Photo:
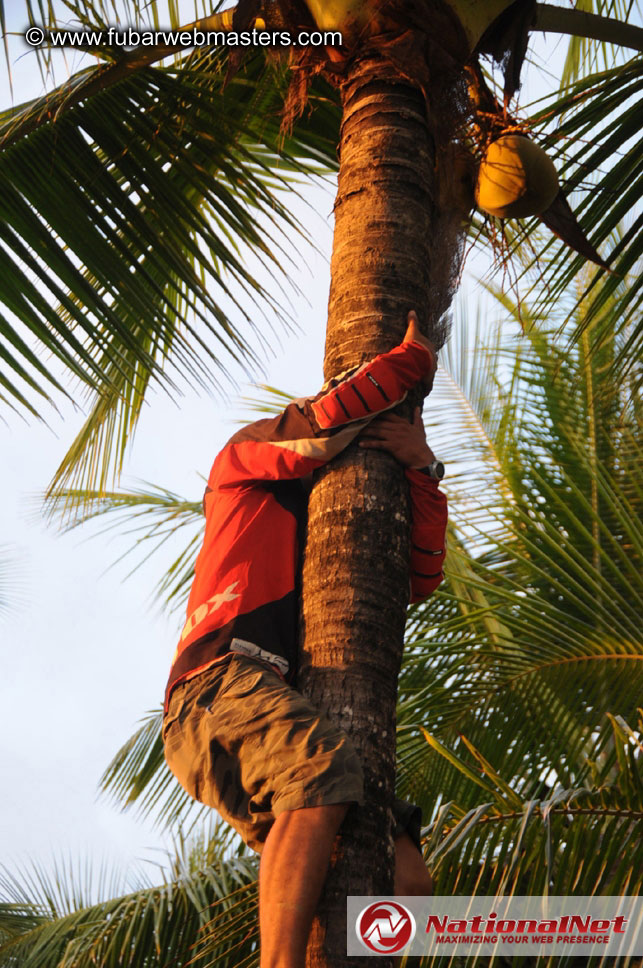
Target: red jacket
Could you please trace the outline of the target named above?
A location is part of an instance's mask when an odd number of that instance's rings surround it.
[[[205,496],[206,529],[187,606],[187,619],[175,654],[166,691],[166,705],[172,688],[233,651],[261,650],[284,674],[292,675],[296,667],[298,606],[297,593],[301,548],[307,513],[307,494],[300,480],[334,457],[349,444],[373,417],[401,402],[408,390],[433,369],[431,354],[421,345],[410,341],[335,380],[315,397],[292,402],[279,416],[250,424],[234,435],[215,459]],[[447,513],[445,496],[438,490],[437,482],[419,470],[407,469],[412,501],[411,601],[419,601],[430,595],[442,580]]]

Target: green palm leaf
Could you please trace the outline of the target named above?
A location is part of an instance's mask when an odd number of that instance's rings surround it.
[[[47,516],[50,521],[57,522],[62,531],[68,531],[90,521],[107,518],[107,522],[98,533],[118,528],[136,536],[134,544],[123,556],[142,552],[128,577],[147,560],[167,545],[175,549],[177,545],[175,538],[180,537],[179,551],[155,586],[155,598],[169,611],[184,608],[193,575],[193,566],[204,525],[202,501],[189,501],[166,489],[147,485],[142,488],[116,492],[61,490],[55,492],[48,505]],[[186,542],[186,532],[192,532]]]
[[[129,575],[150,558],[169,548],[175,556],[154,585],[156,599],[171,612],[184,609],[193,576],[194,562],[201,541],[204,523],[202,501],[188,501],[165,489],[149,485],[143,488],[111,493],[61,490],[56,492],[48,507],[49,519],[58,523],[62,530],[70,530],[93,521],[102,523],[98,534],[118,529],[136,538],[126,555],[138,557]],[[212,812],[209,808],[195,806],[194,802],[176,782],[165,762],[161,737],[162,711],[147,713],[138,729],[116,754],[99,781],[101,790],[125,810],[134,804],[140,817],[152,816],[159,825],[190,830]]]
[[[613,66],[620,53],[619,48],[612,44],[594,41],[579,35],[570,37],[563,71],[561,77],[561,89],[578,80],[582,75],[608,69]],[[628,23],[641,16],[640,3],[627,0],[583,0],[575,5],[575,9],[598,15],[609,17],[622,23]]]
[[[632,732],[627,725],[614,722],[614,741],[619,753],[619,769],[596,776],[596,788],[579,787],[560,791],[550,798],[525,800],[509,810],[500,803],[484,803],[463,813],[452,803],[443,809],[428,832],[430,853],[428,860],[437,878],[437,893],[510,893],[538,895],[548,893],[558,895],[637,894],[641,886],[643,846],[637,833],[643,814],[640,759],[633,755],[637,745],[631,741]],[[472,767],[445,750],[447,757],[466,778]]]
[[[157,825],[172,830],[191,831],[212,816],[211,808],[196,804],[188,794],[179,786],[166,764],[161,735],[162,709],[147,713],[137,730],[115,755],[99,781],[99,789],[115,804],[125,811],[135,804],[137,815],[143,818],[152,817]],[[235,833],[228,827],[228,839]]]
[[[138,881],[125,895],[114,890],[115,885],[101,884],[99,893],[108,897],[96,902],[79,872],[58,864],[50,875],[38,867],[19,876],[5,869],[0,878],[0,890],[5,900],[0,906],[0,965],[27,968],[83,968],[102,964],[103,968],[211,964],[213,960],[223,967],[257,963],[257,930],[253,923],[256,910],[256,862],[241,855],[223,860],[216,836],[187,848],[179,843],[168,874],[161,884],[152,885],[148,878],[138,877]]]
[[[593,347],[609,346],[613,329],[623,338],[612,362],[614,377],[633,372],[640,378],[637,366],[643,335],[640,322],[641,284],[637,265],[643,257],[640,228],[640,202],[643,179],[641,132],[643,119],[640,94],[643,82],[643,61],[640,56],[622,65],[582,79],[542,106],[532,117],[532,123],[548,141],[566,192],[573,195],[573,206],[583,232],[599,247],[603,244],[608,250],[611,275],[599,270],[588,275],[583,258],[574,254],[568,247],[553,240],[543,247],[537,244],[538,255],[531,262],[536,312],[541,318],[552,312],[561,299],[568,299],[570,317],[576,305],[583,301],[584,312],[577,328],[568,335],[575,342],[593,321],[592,342]],[[534,229],[533,223],[526,232],[515,235],[514,246],[520,246]],[[578,281],[576,301],[572,299],[574,278]]]
[[[128,435],[131,439],[149,382],[157,378],[171,391],[178,378],[206,385],[225,375],[230,360],[256,360],[262,341],[254,322],[259,313],[275,322],[289,323],[283,308],[272,298],[258,276],[281,271],[288,260],[286,235],[301,231],[276,190],[293,187],[290,176],[334,167],[333,113],[324,90],[319,115],[280,145],[279,116],[283,85],[279,72],[267,70],[258,56],[223,89],[225,58],[220,55],[191,57],[177,71],[172,68],[148,68],[79,104],[51,125],[38,105],[19,110],[23,119],[31,110],[41,119],[35,129],[2,153],[0,164],[7,187],[3,195],[3,274],[6,312],[0,323],[0,350],[8,367],[4,380],[5,395],[33,408],[26,390],[48,395],[47,383],[61,390],[56,374],[28,348],[27,335],[34,336],[95,393],[90,417],[53,481],[55,486],[72,483],[85,488],[103,488],[119,474]],[[16,112],[5,112],[0,123],[0,137],[13,134]]]

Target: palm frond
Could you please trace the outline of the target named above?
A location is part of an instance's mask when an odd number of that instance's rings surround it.
[[[144,68],[111,89],[99,91],[54,122],[44,116],[35,130],[3,151],[0,161],[4,181],[1,260],[8,281],[3,295],[8,313],[2,324],[5,363],[19,378],[17,388],[7,376],[6,391],[11,394],[26,380],[32,390],[46,394],[48,384],[61,386],[51,372],[28,348],[22,333],[35,337],[92,390],[111,393],[111,407],[101,400],[93,419],[92,432],[99,433],[108,415],[122,407],[122,419],[131,429],[151,374],[170,389],[169,359],[175,375],[206,384],[232,360],[253,360],[262,345],[253,317],[259,312],[274,323],[288,323],[288,315],[259,280],[259,274],[281,272],[289,261],[287,237],[302,232],[276,190],[293,187],[290,176],[335,167],[334,146],[328,143],[329,112],[322,108],[319,121],[308,121],[281,148],[278,117],[284,79],[258,56],[224,88],[225,56],[195,54],[178,68]],[[16,122],[16,110],[0,115],[0,138],[10,136]],[[19,109],[20,117],[43,112],[37,104]]]
[[[593,40],[577,35],[570,38],[560,82],[561,90],[580,79],[584,75],[602,70],[606,70],[613,66],[622,52],[613,44]],[[629,0],[581,0],[574,8],[588,13],[609,17],[622,23],[630,23],[641,17],[640,3]]]
[[[82,30],[95,31],[116,24],[133,26],[144,29],[179,29],[186,23],[181,17],[189,16],[189,6],[170,0],[149,0],[143,3],[138,0],[67,0],[57,5],[49,0],[23,0],[22,11],[18,12],[19,3],[13,3],[3,20],[4,50],[8,77],[11,78],[11,66],[17,55],[7,18],[21,30],[28,24],[38,25],[48,32],[58,29]],[[68,65],[60,48],[44,44],[32,50],[45,86],[56,83],[56,73],[67,73]],[[197,20],[218,11],[223,4],[222,0],[209,4],[201,0],[193,0],[193,19]],[[100,46],[92,48],[91,57],[102,58],[108,61],[123,57],[123,51]],[[4,9],[0,2],[0,16]]]
[[[548,893],[555,895],[637,894],[641,886],[643,875],[643,843],[637,834],[643,815],[642,783],[639,736],[625,724],[614,723],[614,743],[619,753],[617,771],[598,770],[593,784],[559,791],[549,798],[527,799],[508,808],[497,795],[471,809],[462,812],[454,802],[444,807],[428,831],[429,851],[428,861],[436,879],[436,893],[480,894],[509,893],[536,895]],[[464,757],[436,747],[466,778],[481,758],[469,743],[469,765]]]
[[[433,393],[425,402],[425,417],[430,444],[448,465],[448,489],[467,522],[474,522],[480,503],[479,477],[483,476],[486,482],[485,507],[492,506],[494,499],[502,507],[509,493],[505,480],[506,458],[505,449],[511,438],[504,430],[516,417],[510,379],[508,391],[504,390],[500,376],[501,329],[492,334],[479,309],[476,317],[455,327],[450,341],[442,351]],[[516,346],[513,367],[520,366],[520,349]],[[487,526],[492,522],[486,511],[484,516]]]
[[[641,91],[643,84],[643,60],[639,57],[620,66],[586,77],[539,109],[532,117],[532,123],[549,141],[566,193],[573,193],[573,206],[583,232],[599,247],[609,241],[613,243],[608,258],[611,274],[599,269],[587,278],[584,260],[564,245],[551,240],[532,262],[531,267],[536,273],[533,291],[538,297],[533,309],[541,317],[552,312],[561,299],[568,300],[570,316],[581,302],[584,308],[583,319],[571,336],[575,342],[592,323],[592,346],[609,345],[613,329],[624,338],[613,361],[613,377],[634,373],[638,387],[641,377],[638,367],[643,330],[640,320],[641,278],[637,267],[643,257],[640,228],[641,219],[640,202],[643,184]],[[526,233],[517,233],[514,246],[520,246],[533,228],[533,223]],[[580,280],[576,301],[572,299],[574,279]],[[620,223],[626,225],[618,238]]]
[[[155,585],[155,599],[170,612],[184,607],[193,575],[194,562],[204,526],[202,501],[190,501],[164,488],[147,484],[141,488],[118,492],[59,490],[52,495],[47,508],[48,521],[57,523],[62,531],[69,531],[87,522],[108,519],[98,534],[117,529],[122,533],[135,536],[134,544],[116,561],[133,554],[139,556],[128,577],[161,549],[179,546],[180,550],[169,566]]]
[[[40,867],[21,877],[5,869],[0,878],[0,890],[8,900],[0,906],[0,964],[5,968],[19,965],[23,968],[89,968],[99,963],[107,968],[178,964],[212,964],[209,952],[214,952],[217,965],[230,968],[244,958],[256,964],[257,930],[255,925],[257,868],[255,861],[240,855],[223,860],[216,838],[208,844],[197,844],[194,850],[178,849],[172,861],[172,877],[155,886],[147,878],[128,893],[89,903],[78,887],[79,880],[73,871],[58,867],[49,876]]]
[[[194,803],[192,799],[180,786],[168,768],[164,756],[161,732],[162,720],[162,709],[147,714],[139,727],[116,754],[104,772],[99,782],[99,791],[124,811],[136,805],[136,814],[142,818],[153,817],[155,824],[169,830],[191,831],[212,814],[212,809]],[[235,833],[228,827],[228,838]]]
[[[296,395],[284,391],[272,386],[265,384],[255,384],[256,389],[260,392],[258,397],[245,397],[241,398],[241,402],[252,416],[259,414],[266,416],[278,415],[284,408],[296,398]]]

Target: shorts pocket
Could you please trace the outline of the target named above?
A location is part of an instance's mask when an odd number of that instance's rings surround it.
[[[256,662],[249,657],[232,654],[229,666],[218,693],[217,698],[222,697],[239,699],[251,694],[260,686],[265,675],[271,672],[264,665]]]

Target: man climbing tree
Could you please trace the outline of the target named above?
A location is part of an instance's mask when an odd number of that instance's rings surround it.
[[[205,496],[206,530],[188,605],[188,615],[169,677],[163,731],[167,761],[175,775],[193,797],[216,808],[251,847],[261,853],[260,886],[261,968],[303,968],[310,928],[338,829],[351,805],[365,802],[361,763],[347,734],[294,688],[297,661],[300,573],[310,476],[360,436],[360,446],[387,451],[406,469],[412,501],[411,599],[424,600],[440,584],[445,551],[446,500],[437,487],[444,470],[428,446],[418,407],[412,423],[390,411],[416,386],[429,393],[436,366],[436,347],[420,333],[415,313],[411,312],[403,344],[328,384],[316,397],[293,402],[279,416],[249,425],[232,438],[214,461]],[[394,802],[395,889],[398,894],[429,894],[431,881],[420,854],[420,811],[410,803]],[[374,594],[381,594],[374,576]]]

